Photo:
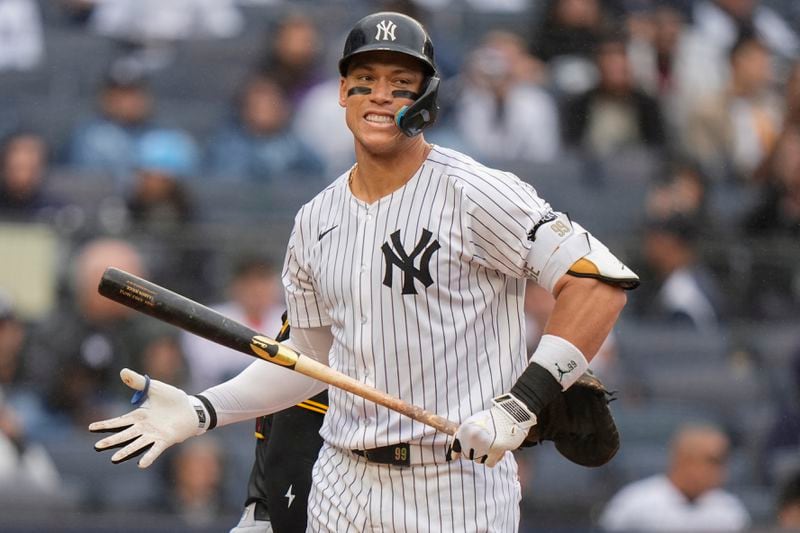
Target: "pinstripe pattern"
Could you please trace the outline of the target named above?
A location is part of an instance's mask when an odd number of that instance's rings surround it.
[[[290,324],[300,327],[330,326],[334,339],[329,359],[333,368],[397,397],[458,422],[489,406],[491,398],[508,390],[527,365],[523,323],[523,299],[526,264],[531,244],[526,235],[551,209],[531,187],[510,174],[488,168],[455,151],[435,147],[418,171],[403,187],[369,206],[352,196],[347,172],[299,210],[290,240],[283,275]],[[402,507],[393,510],[390,530],[445,530],[462,522],[454,510],[476,509],[476,493],[508,502],[513,499],[500,473],[516,467],[512,458],[493,471],[477,465],[487,476],[460,471],[474,466],[446,463],[444,453],[448,437],[431,428],[333,387],[329,392],[330,406],[320,433],[328,444],[344,450],[373,448],[405,441],[413,445],[412,464],[423,463],[438,474],[425,480],[443,496],[434,502],[453,509],[453,514],[438,512],[428,517],[436,523],[417,524],[418,516],[405,515]],[[383,507],[400,491],[420,508],[431,508],[427,490],[410,482],[410,474],[387,470],[337,470],[346,460],[340,456],[320,466],[319,481],[329,480],[323,507],[339,507],[335,494],[350,490],[347,479],[358,485],[353,475],[361,476],[366,483],[378,483],[369,500],[357,502],[361,513],[378,499]],[[414,294],[403,294],[406,273],[393,264],[391,287],[385,285],[387,260],[382,249],[386,242],[398,257],[412,252],[428,230],[431,234],[429,244],[438,243],[439,249],[419,250],[413,267],[422,270],[422,258],[428,253],[431,285],[426,287],[421,277],[412,279]],[[485,506],[482,500],[470,524],[513,523],[515,510],[504,519],[479,515]],[[315,523],[333,530],[359,529],[363,524],[348,514],[353,523],[329,523],[332,518],[319,517]],[[402,255],[392,241],[391,235],[399,230]]]
[[[521,495],[515,461],[502,461],[493,470],[469,461],[407,467],[400,467],[372,464],[350,453],[325,444],[315,465],[309,503],[309,517],[307,531],[316,533],[375,532],[490,532],[505,533],[517,531],[519,526],[519,503]]]

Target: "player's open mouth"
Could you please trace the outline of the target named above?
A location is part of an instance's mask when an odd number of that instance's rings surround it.
[[[394,117],[390,115],[385,115],[372,113],[368,113],[365,117],[365,121],[378,124],[390,124],[394,122]]]

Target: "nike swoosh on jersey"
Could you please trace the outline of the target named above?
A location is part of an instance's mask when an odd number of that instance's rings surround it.
[[[326,235],[338,227],[338,225],[335,225],[330,228],[329,228],[322,232],[318,235],[318,241],[320,240]]]

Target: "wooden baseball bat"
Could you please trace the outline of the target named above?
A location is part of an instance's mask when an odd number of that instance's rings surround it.
[[[371,387],[339,372],[274,340],[197,302],[120,269],[109,267],[103,274],[98,289],[100,294],[126,306],[232,349],[290,369],[349,392],[395,411],[450,435],[454,435],[458,427],[456,423]]]

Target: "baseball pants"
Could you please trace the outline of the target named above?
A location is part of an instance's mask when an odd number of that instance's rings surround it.
[[[349,451],[332,447],[325,443],[313,468],[313,479],[308,508],[308,532],[318,533],[371,532],[479,532],[506,533],[517,532],[519,527],[521,490],[518,478],[516,462],[510,453],[494,469],[466,460],[437,464],[421,464],[404,467],[371,463]]]

